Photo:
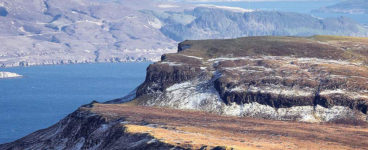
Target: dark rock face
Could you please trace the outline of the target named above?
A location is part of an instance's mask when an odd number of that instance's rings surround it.
[[[190,45],[188,44],[179,43],[178,46],[178,52],[180,52],[190,48]]]
[[[367,99],[363,98],[353,99],[343,94],[336,94],[332,95],[328,95],[324,96],[317,95],[315,98],[315,104],[318,105],[320,105],[329,108],[333,106],[346,106],[350,108],[351,109],[357,110],[365,114],[367,114],[367,112],[368,104]]]
[[[274,58],[270,57],[266,59],[262,58],[257,59],[249,58],[244,60],[228,61],[223,61],[218,64],[217,68],[222,73],[222,77],[214,81],[215,88],[219,93],[222,99],[226,104],[235,103],[239,105],[255,102],[277,108],[289,108],[295,106],[314,106],[319,105],[328,108],[335,106],[344,106],[361,111],[362,113],[367,114],[367,108],[368,104],[365,96],[359,97],[354,97],[353,93],[357,94],[368,89],[367,85],[355,82],[367,83],[367,70],[365,66],[360,66],[352,64],[335,64],[340,62],[328,62],[327,60],[317,59],[314,60],[286,58]],[[360,77],[362,78],[355,78],[350,76]],[[330,93],[323,91],[330,91]]]
[[[157,92],[162,92],[168,87],[176,83],[180,83],[181,82],[190,80],[199,75],[200,71],[199,64],[201,63],[197,60],[192,58],[187,58],[184,56],[177,56],[165,55],[161,58],[164,60],[182,60],[182,63],[168,63],[164,64],[160,63],[151,64],[147,69],[147,73],[146,78],[144,83],[138,87],[137,96],[143,96],[141,95]]]

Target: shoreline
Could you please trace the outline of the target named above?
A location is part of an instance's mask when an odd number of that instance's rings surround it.
[[[114,64],[121,63],[154,63],[159,61],[145,60],[147,61],[129,61],[113,62],[89,62],[73,63],[58,63],[42,64],[38,64],[22,66],[23,65],[13,66],[0,66],[0,69],[6,69],[17,68],[25,68],[29,67],[46,66],[52,66],[69,65],[86,64],[106,64],[110,63]],[[0,70],[0,71],[1,73],[2,71]],[[4,70],[3,72],[5,72]]]

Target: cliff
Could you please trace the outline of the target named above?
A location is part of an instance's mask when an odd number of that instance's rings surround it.
[[[186,41],[179,44],[179,52],[175,54],[167,54],[162,57],[162,61],[149,66],[145,82],[137,90],[137,97],[133,102],[139,105],[168,107],[182,109],[202,110],[224,115],[243,116],[248,116],[281,120],[295,120],[311,122],[324,122],[347,118],[352,118],[367,121],[368,93],[368,70],[367,65],[368,59],[368,39],[362,38],[323,36],[315,36],[307,38],[285,37],[253,37],[223,40]]]

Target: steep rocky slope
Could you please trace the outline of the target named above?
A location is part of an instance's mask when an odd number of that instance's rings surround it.
[[[122,104],[99,104],[95,103],[81,108],[50,128],[38,131],[14,142],[6,144],[0,145],[0,149],[12,149],[16,150],[25,149],[94,149],[98,150],[107,149],[124,149],[128,150],[147,149],[175,149],[179,150],[186,149],[222,150],[229,149],[248,149],[252,150],[265,149],[360,149],[366,149],[368,132],[366,124],[361,124],[357,126],[333,124],[312,124],[264,120],[250,118],[226,117],[207,113],[192,111],[183,111],[171,109],[166,109],[150,107],[134,106]]]
[[[368,36],[368,29],[361,25],[347,18],[318,19],[309,15],[284,12],[267,12],[209,6],[170,2],[146,0],[121,0],[117,1],[109,0],[14,0],[0,0],[0,67],[24,66],[50,64],[84,63],[97,62],[154,61],[158,61],[160,56],[165,53],[175,52],[177,42],[188,39],[233,38],[246,36],[265,35],[276,35],[293,36],[322,34],[337,35]]]
[[[343,119],[354,119],[367,121],[368,95],[368,70],[367,66],[368,58],[368,39],[364,38],[337,37],[327,36],[315,36],[307,38],[283,37],[253,37],[225,40],[185,41],[179,44],[179,52],[175,54],[167,54],[162,57],[162,61],[149,66],[145,82],[137,89],[136,98],[133,102],[139,105],[171,107],[172,108],[202,110],[225,115],[257,117],[284,120],[295,120],[311,122],[321,122]]]

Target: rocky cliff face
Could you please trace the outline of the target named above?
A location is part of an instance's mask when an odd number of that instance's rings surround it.
[[[361,120],[367,120],[368,96],[368,73],[367,62],[368,50],[367,39],[357,38],[321,36],[306,38],[276,37],[254,37],[229,40],[185,41],[179,45],[179,53],[164,55],[162,61],[151,65],[147,70],[146,81],[138,88],[136,101],[141,105],[173,107],[171,108],[202,110],[226,115],[243,116],[249,116],[274,119],[289,120],[297,120],[311,122],[321,122],[350,118]]]

